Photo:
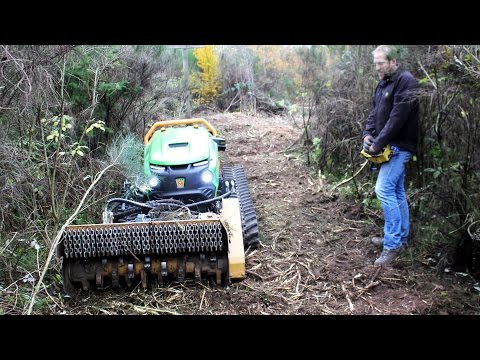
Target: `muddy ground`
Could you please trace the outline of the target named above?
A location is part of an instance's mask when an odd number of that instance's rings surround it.
[[[415,241],[392,266],[377,268],[372,265],[380,251],[369,242],[370,235],[381,234],[381,213],[365,213],[361,207],[328,190],[328,186],[306,168],[297,144],[301,130],[290,120],[282,117],[250,116],[239,114],[204,115],[227,140],[227,151],[221,154],[224,163],[241,164],[245,167],[253,200],[256,208],[261,234],[261,246],[246,255],[247,279],[226,289],[200,285],[171,285],[165,288],[145,291],[139,288],[118,291],[108,290],[81,295],[78,299],[57,304],[53,313],[63,314],[296,314],[480,314],[480,294],[474,287],[475,281],[466,274],[447,273],[430,263],[427,255],[421,253]]]

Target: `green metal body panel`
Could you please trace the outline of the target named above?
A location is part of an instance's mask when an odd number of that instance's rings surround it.
[[[150,165],[165,166],[171,166],[193,164],[207,160],[209,160],[209,169],[213,174],[213,183],[216,189],[215,196],[218,190],[220,173],[219,164],[218,147],[217,143],[213,141],[211,133],[205,128],[201,126],[181,126],[179,127],[168,127],[163,130],[157,130],[153,135],[149,143],[145,145],[144,154],[144,173],[147,178],[151,177]]]

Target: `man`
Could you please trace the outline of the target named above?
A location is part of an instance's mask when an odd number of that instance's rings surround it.
[[[373,103],[373,108],[369,115],[366,127],[363,133],[363,146],[366,151],[372,154],[380,152],[387,144],[391,144],[394,151],[391,158],[388,162],[381,164],[375,188],[376,195],[381,202],[385,220],[383,237],[373,237],[372,242],[376,245],[383,246],[383,251],[374,264],[378,266],[390,263],[407,243],[409,234],[409,210],[404,187],[405,165],[417,150],[418,104],[416,96],[418,92],[418,82],[411,73],[400,68],[398,61],[398,50],[391,46],[381,45],[372,52],[375,67],[380,79],[376,88]]]

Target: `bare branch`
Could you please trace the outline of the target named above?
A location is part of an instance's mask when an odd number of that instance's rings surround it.
[[[32,311],[36,296],[38,293],[43,282],[44,277],[56,250],[56,248],[64,232],[66,227],[70,225],[78,214],[82,209],[84,203],[88,196],[91,191],[99,181],[106,171],[116,165],[118,158],[118,156],[113,163],[109,165],[96,175],[94,180],[90,186],[85,193],[79,204],[73,214],[69,217],[60,230],[57,234],[52,244],[46,261],[39,279],[35,288],[32,294],[30,302],[29,307],[26,314],[30,315]]]

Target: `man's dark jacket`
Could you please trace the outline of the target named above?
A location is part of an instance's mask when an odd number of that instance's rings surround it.
[[[418,82],[410,72],[398,69],[395,73],[380,80],[376,88],[373,104],[373,108],[369,115],[363,137],[367,135],[371,135],[375,138],[374,145],[376,149],[382,149],[388,144],[395,145],[401,150],[406,150],[416,154],[417,148],[418,114]]]

